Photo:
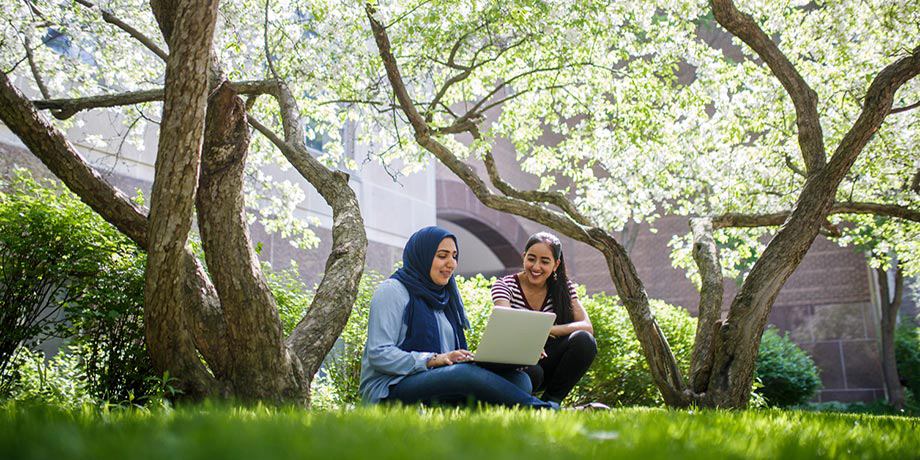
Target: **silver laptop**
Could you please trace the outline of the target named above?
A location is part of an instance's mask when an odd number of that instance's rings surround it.
[[[521,365],[523,366],[537,364],[550,330],[554,322],[555,314],[503,307],[494,307],[480,340],[473,362]]]

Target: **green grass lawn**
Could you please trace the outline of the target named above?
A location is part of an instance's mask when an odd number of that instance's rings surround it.
[[[491,409],[459,410],[405,408],[361,408],[350,411],[332,412],[266,408],[232,408],[209,405],[150,412],[120,409],[64,411],[10,403],[0,408],[0,458],[5,459],[285,459],[320,458],[334,460],[357,459],[457,459],[474,460],[551,458],[555,459],[602,458],[674,459],[751,458],[789,459],[796,458],[920,458],[920,418],[782,411],[674,411],[659,409],[630,408],[590,413]]]

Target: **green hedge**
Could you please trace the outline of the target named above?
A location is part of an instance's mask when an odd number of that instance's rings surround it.
[[[654,384],[638,340],[630,322],[626,309],[620,304],[617,297],[600,293],[589,296],[581,295],[581,302],[592,321],[598,346],[598,355],[587,374],[575,388],[569,398],[574,403],[597,401],[610,405],[634,405],[657,406],[664,404],[660,393]],[[684,309],[653,299],[650,305],[657,322],[666,337],[683,374],[687,375],[696,322]]]
[[[896,329],[895,336],[895,351],[898,373],[903,385],[909,389],[914,396],[920,395],[920,328],[916,327],[911,321],[905,321]]]
[[[134,402],[145,397],[152,389],[152,366],[146,352],[142,318],[145,256],[138,247],[57,182],[35,180],[27,173],[20,171],[5,184],[0,199],[0,323],[3,331],[0,348],[0,385],[8,390],[24,375],[21,367],[35,360],[25,359],[11,362],[19,344],[35,344],[50,336],[62,337],[68,340],[88,383],[88,389],[95,398],[115,402]],[[27,353],[23,347],[18,353]]]
[[[764,397],[769,405],[783,407],[806,403],[821,386],[819,371],[812,358],[788,338],[788,333],[781,335],[774,326],[770,325],[764,331],[757,360],[755,374],[762,383],[762,387],[756,390]]]

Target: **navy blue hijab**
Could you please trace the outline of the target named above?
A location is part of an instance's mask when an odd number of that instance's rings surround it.
[[[420,229],[410,237],[403,252],[403,266],[390,277],[399,281],[406,287],[410,298],[403,319],[407,327],[406,337],[398,347],[405,351],[438,352],[446,352],[451,350],[441,350],[441,343],[437,321],[434,310],[443,310],[452,327],[454,335],[454,349],[466,349],[467,345],[463,329],[470,328],[455,279],[452,275],[447,285],[441,286],[433,282],[430,277],[430,271],[438,246],[444,238],[450,237],[456,242],[456,237],[442,228],[431,226]]]

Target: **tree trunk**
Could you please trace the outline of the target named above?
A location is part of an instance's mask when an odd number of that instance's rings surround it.
[[[591,234],[602,246],[597,248],[604,254],[619,297],[627,312],[649,367],[651,377],[660,391],[665,404],[672,407],[687,407],[692,401],[692,395],[687,386],[666,337],[658,325],[650,308],[648,296],[633,264],[623,247],[609,234],[599,229],[592,229]]]
[[[172,32],[167,37],[170,53],[166,68],[164,101],[148,225],[148,251],[145,290],[145,322],[148,351],[157,370],[166,371],[179,380],[186,395],[196,399],[210,393],[216,388],[215,381],[199,358],[190,330],[185,320],[185,310],[192,308],[184,294],[186,282],[183,258],[192,219],[205,116],[208,81],[207,67],[217,14],[218,0],[179,0],[175,6]]]
[[[303,130],[304,123],[295,99],[284,82],[279,82],[274,95],[279,103],[286,142],[280,139],[272,132],[254,120],[250,122],[277,146],[300,174],[314,185],[320,194],[333,211],[332,251],[326,262],[324,276],[316,292],[308,314],[296,325],[286,342],[301,360],[305,374],[311,380],[344,328],[350,315],[364,268],[367,245],[367,239],[357,197],[348,184],[348,175],[342,172],[329,170],[308,153]]]
[[[900,307],[903,290],[903,269],[898,265],[896,271],[894,293],[891,292],[886,269],[876,268],[881,312],[881,361],[889,404],[899,410],[903,409],[905,401],[904,394],[897,368],[895,349],[895,333],[898,311]]]
[[[691,356],[689,382],[691,389],[697,394],[705,392],[711,375],[714,355],[714,344],[718,330],[721,326],[720,320],[723,297],[723,277],[716,244],[712,236],[712,222],[708,219],[696,218],[689,221],[694,238],[693,257],[698,267],[701,281],[697,328]]]
[[[242,192],[244,168],[249,145],[249,131],[244,104],[226,81],[209,96],[197,202],[199,224],[205,256],[224,311],[230,352],[234,358],[229,370],[229,379],[233,395],[244,400],[285,401],[304,402],[309,389],[298,359],[291,354],[283,339],[283,332],[275,301],[262,274],[258,260],[252,249]]]
[[[740,38],[760,56],[783,85],[796,107],[799,144],[806,161],[808,177],[791,213],[752,268],[732,302],[727,319],[717,333],[712,370],[703,403],[710,406],[741,408],[746,407],[752,385],[755,362],[766,321],[776,297],[789,276],[794,272],[817,235],[833,204],[838,186],[890,111],[895,91],[920,72],[920,47],[915,48],[912,53],[885,67],[871,83],[866,94],[860,116],[839,143],[834,153],[826,164],[820,124],[816,109],[816,96],[789,61],[750,16],[739,12],[730,0],[711,0],[711,7],[718,22],[734,35]]]

